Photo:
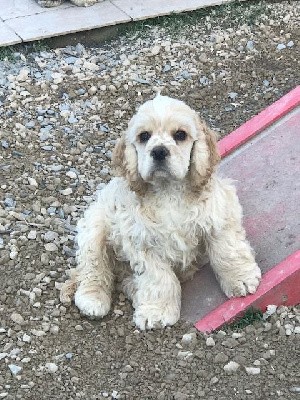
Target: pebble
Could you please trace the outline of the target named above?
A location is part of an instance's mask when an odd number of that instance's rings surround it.
[[[35,240],[37,237],[37,232],[36,230],[32,230],[27,234],[27,238],[30,240]]]
[[[19,313],[13,312],[10,317],[13,322],[19,325],[23,325],[25,322],[23,317]]]
[[[56,373],[58,370],[58,366],[54,363],[49,362],[45,364],[45,366],[46,370],[50,373]]]
[[[31,337],[27,334],[25,332],[22,338],[22,341],[26,343],[30,343],[31,341]]]
[[[228,361],[229,357],[224,353],[222,352],[220,352],[216,354],[214,358],[214,362],[217,363],[226,363]]]
[[[197,342],[197,336],[195,332],[191,332],[193,333],[188,333],[183,335],[181,341],[181,342],[184,347],[189,347],[194,346]]]
[[[161,46],[157,46],[159,45],[155,46],[151,49],[151,54],[155,56],[159,54],[161,49]]]
[[[282,50],[286,48],[286,45],[282,43],[279,43],[277,46],[277,50]]]
[[[28,177],[29,186],[30,185],[36,187],[38,187],[38,183],[37,182],[34,178],[30,177]]]
[[[46,251],[51,252],[53,252],[58,251],[58,248],[56,244],[54,243],[46,243],[44,246]]]
[[[245,367],[245,370],[248,375],[259,375],[261,370],[259,369],[261,368],[251,367]]]
[[[60,192],[62,195],[67,196],[73,193],[73,192],[72,188],[67,188],[65,189],[60,191]]]
[[[236,362],[232,361],[231,361],[225,365],[224,366],[223,368],[225,372],[231,373],[236,372],[239,368],[240,366],[241,365]]]
[[[8,364],[8,366],[10,370],[13,375],[16,375],[22,371],[22,367],[19,366],[14,364]]]
[[[213,338],[212,337],[208,337],[206,340],[206,346],[210,347],[214,347],[215,346],[215,342]]]

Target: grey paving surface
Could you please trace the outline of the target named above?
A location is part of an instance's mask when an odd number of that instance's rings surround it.
[[[286,116],[238,149],[231,155],[222,160],[219,174],[234,179],[244,211],[244,225],[247,232],[248,238],[256,252],[256,259],[263,272],[267,271],[291,254],[300,248],[300,182],[299,178],[300,168],[300,106]],[[226,300],[209,266],[204,266],[196,275],[193,280],[185,284],[183,290],[182,315],[184,319],[195,322]]]
[[[58,7],[52,8],[43,8],[38,5],[35,0],[1,0],[0,15],[0,46],[12,45],[17,43],[26,42],[59,36],[77,32],[89,31],[93,29],[104,28],[110,26],[168,14],[194,10],[205,7],[217,5],[234,1],[232,0],[169,0],[165,1],[155,0],[146,2],[142,0],[103,0],[90,7],[77,7],[67,2]]]

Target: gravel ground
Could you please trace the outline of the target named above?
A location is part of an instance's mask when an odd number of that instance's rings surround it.
[[[300,83],[299,24],[300,5],[298,1],[261,3],[249,1],[241,6],[233,5],[204,13],[194,13],[192,18],[173,17],[172,23],[153,26],[144,25],[144,30],[130,32],[99,48],[88,48],[81,45],[32,53],[16,52],[12,60],[0,61],[0,272],[0,399],[163,399],[283,399],[300,399],[299,341],[300,337],[300,308],[279,308],[267,321],[258,321],[238,332],[220,331],[207,337],[194,331],[190,325],[182,322],[171,328],[145,333],[137,331],[132,323],[132,308],[121,293],[116,293],[113,311],[101,321],[91,321],[80,316],[74,306],[67,308],[58,302],[59,287],[65,279],[65,270],[74,265],[74,240],[76,221],[91,200],[95,190],[110,179],[110,161],[113,145],[137,106],[160,89],[166,94],[183,99],[198,111],[223,136]]]

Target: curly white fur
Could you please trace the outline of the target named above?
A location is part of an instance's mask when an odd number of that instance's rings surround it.
[[[220,157],[217,153],[215,135],[188,106],[177,100],[158,95],[154,100],[146,102],[130,122],[127,131],[116,147],[114,155],[114,164],[120,176],[113,179],[98,195],[97,199],[86,211],[78,226],[78,268],[60,294],[64,300],[70,300],[72,284],[76,284],[75,304],[85,315],[101,317],[110,311],[114,274],[120,275],[120,269],[126,270],[123,286],[124,293],[131,299],[135,310],[134,321],[140,329],[152,328],[175,324],[180,317],[181,289],[178,277],[191,268],[204,256],[208,257],[223,290],[227,296],[242,296],[255,292],[260,280],[261,272],[255,261],[252,249],[246,239],[242,223],[242,210],[234,187],[229,180],[220,179],[214,171]],[[163,160],[155,160],[152,150],[162,145],[169,153]],[[186,133],[186,137],[176,140],[177,131]],[[147,132],[149,137],[146,141],[141,141],[141,132]]]

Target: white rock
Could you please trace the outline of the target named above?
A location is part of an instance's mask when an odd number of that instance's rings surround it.
[[[28,177],[28,181],[30,186],[38,187],[38,183],[37,182],[34,178],[30,177]]]
[[[8,353],[4,352],[6,353],[0,353],[0,361],[8,356]]]
[[[54,243],[46,243],[44,246],[46,251],[53,252],[58,250],[58,248],[56,244]]]
[[[19,366],[14,364],[9,364],[8,366],[10,370],[13,375],[17,375],[20,371],[21,373],[22,367]]]
[[[72,188],[67,188],[65,189],[60,191],[60,192],[62,195],[67,196],[71,194],[72,194],[73,191]]]
[[[177,357],[180,359],[187,359],[193,356],[193,353],[188,351],[179,351]]]
[[[22,82],[26,80],[28,77],[30,71],[27,69],[22,69],[19,73],[17,77],[17,80]]]
[[[263,319],[265,320],[269,317],[275,313],[276,313],[277,307],[276,305],[268,305],[267,308],[266,312],[263,315]]]
[[[259,375],[260,373],[260,368],[258,367],[245,367],[245,370],[248,375]]]
[[[300,326],[296,326],[294,329],[294,333],[296,334],[300,334]]]
[[[76,179],[77,178],[77,174],[73,171],[68,171],[67,173],[66,171],[66,176],[67,176],[72,179]]]
[[[153,47],[151,51],[151,54],[155,56],[159,54],[161,49],[161,48],[162,47],[157,45]]]
[[[33,230],[32,230],[28,233],[27,238],[31,240],[35,240],[37,236],[37,231]]]
[[[22,341],[26,343],[30,343],[31,341],[31,337],[27,334],[25,332],[22,338]]]
[[[232,361],[229,362],[223,367],[224,371],[231,373],[232,372],[236,372],[239,368],[240,366],[241,365],[236,362]]]
[[[46,333],[44,331],[40,330],[32,329],[31,332],[34,336],[40,337],[46,335]]]
[[[44,240],[47,242],[51,242],[58,238],[58,233],[53,231],[48,231],[46,232],[45,232],[44,236]]]
[[[193,333],[188,333],[183,335],[181,341],[182,345],[187,347],[192,345],[196,343],[197,341],[197,336],[195,332],[191,332]]]
[[[214,347],[215,346],[215,342],[213,338],[212,337],[208,337],[206,340],[206,346],[210,347]]]
[[[45,365],[45,369],[46,368],[48,372],[53,373],[57,372],[58,368],[58,366],[54,363],[48,362],[50,363],[46,363]]]
[[[10,317],[12,321],[19,325],[23,325],[25,321],[24,320],[24,319],[19,313],[13,312]]]

